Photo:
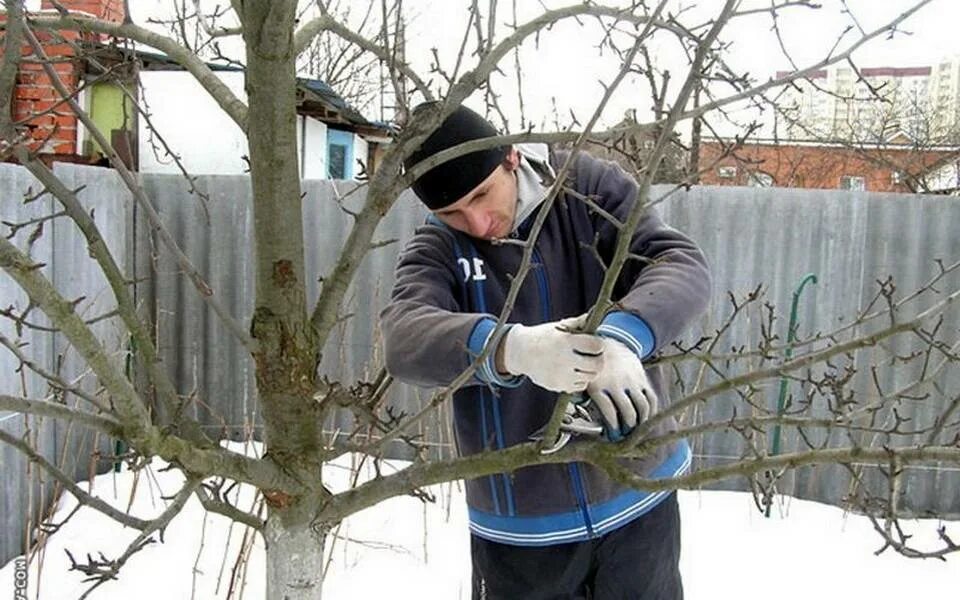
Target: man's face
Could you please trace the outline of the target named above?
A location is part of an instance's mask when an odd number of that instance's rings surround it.
[[[473,237],[487,240],[509,236],[512,229],[517,206],[517,185],[515,173],[518,157],[516,150],[511,150],[505,160],[483,181],[467,194],[452,204],[434,213],[442,222]]]

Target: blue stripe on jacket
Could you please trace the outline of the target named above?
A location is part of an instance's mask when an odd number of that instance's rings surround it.
[[[486,413],[486,395],[482,391],[479,398],[481,421],[481,447],[487,449],[488,428]],[[496,514],[502,514],[494,476],[487,476],[492,502]],[[458,261],[464,257],[464,254],[457,239],[457,235],[453,235],[453,241],[455,254]],[[471,294],[465,280],[466,303],[468,308],[472,303],[470,300]],[[433,215],[428,216],[428,222],[436,224],[443,224]],[[513,504],[512,498],[508,501],[508,505],[512,508]],[[472,253],[476,252],[469,243]],[[515,514],[511,509],[510,514]],[[470,339],[474,337],[472,333]],[[489,338],[488,334],[485,338]]]
[[[651,355],[655,347],[655,339],[651,329],[644,320],[634,314],[623,311],[612,311],[605,316],[597,330],[598,335],[614,338],[628,346],[640,359],[644,359]]]
[[[481,389],[481,398],[489,396],[491,404],[498,450],[505,448],[500,406],[500,400],[497,394],[488,389]],[[514,495],[509,474],[503,472],[500,476],[502,480],[507,507],[507,514],[515,517],[515,510]],[[487,309],[482,280],[474,278],[477,307],[481,313],[487,313]],[[469,244],[470,253],[475,265],[478,257],[474,244]],[[485,362],[490,361],[493,357],[494,352],[490,352]],[[492,371],[496,372],[495,365]]]
[[[587,540],[610,532],[650,511],[666,498],[673,491],[647,492],[630,489],[607,501],[583,506],[590,518],[590,523],[585,523],[583,510],[579,507],[571,511],[538,517],[515,517],[512,486],[508,474],[501,474],[509,515],[502,514],[496,483],[497,476],[488,476],[495,514],[468,507],[471,531],[482,538],[513,545],[538,546]],[[486,411],[486,399],[490,400],[497,446],[504,448],[503,433],[496,387],[519,387],[526,379],[521,376],[503,377],[496,369],[494,352],[491,351],[475,372],[474,379],[488,387],[480,389],[481,426],[485,449],[489,428]],[[620,340],[642,359],[651,355],[655,347],[655,340],[651,328],[639,316],[623,311],[615,311],[606,315],[596,334]],[[477,321],[468,338],[467,349],[469,360],[473,361],[489,345],[498,343],[511,327],[507,324],[495,340],[493,334],[497,322],[488,316]],[[690,469],[691,451],[686,441],[681,441],[672,455],[650,474],[649,478],[668,478],[681,475]],[[469,272],[464,285],[468,294],[467,302],[480,312],[487,313],[482,281],[475,279],[471,285]],[[470,265],[474,265],[477,254],[470,240],[465,241],[470,254]],[[465,257],[455,232],[453,245],[458,259]],[[427,222],[444,226],[435,216],[431,215]]]
[[[477,535],[492,541],[514,545],[529,546],[540,546],[588,540],[589,536],[580,509],[541,517],[504,517],[469,508],[470,530]],[[604,535],[649,512],[667,497],[672,491],[647,492],[631,489],[610,500],[590,505],[590,513],[594,517],[593,528],[595,536]],[[692,455],[688,442],[681,441],[672,455],[648,476],[652,479],[672,478],[684,474],[689,470]]]

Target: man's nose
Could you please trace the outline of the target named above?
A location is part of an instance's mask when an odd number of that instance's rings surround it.
[[[468,210],[465,211],[465,216],[468,226],[470,234],[475,237],[481,237],[487,232],[489,221],[484,213],[478,210]]]

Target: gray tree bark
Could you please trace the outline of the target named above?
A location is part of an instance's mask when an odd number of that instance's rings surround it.
[[[266,598],[280,600],[320,600],[322,596],[323,570],[323,553],[326,531],[312,528],[308,522],[288,526],[277,514],[271,514],[262,532],[266,545]]]
[[[309,321],[306,300],[301,195],[296,132],[296,87],[294,33],[297,1],[293,0],[239,3],[247,58],[248,136],[254,207],[256,299],[251,331],[259,346],[254,354],[258,394],[263,407],[267,454],[306,486],[305,494],[264,491],[269,510],[265,528],[267,597],[285,600],[315,600],[320,599],[324,534],[310,527],[321,504],[316,490],[322,493],[320,419],[318,404],[313,398],[319,354],[317,340]]]

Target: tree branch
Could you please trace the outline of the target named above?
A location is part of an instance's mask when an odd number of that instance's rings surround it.
[[[73,394],[83,399],[103,412],[109,412],[108,407],[92,395],[83,390],[79,385],[70,383],[59,376],[44,369],[24,354],[13,341],[0,334],[0,343],[13,353],[22,364],[47,381],[51,386]]]
[[[433,96],[428,86],[408,64],[396,60],[387,49],[350,30],[347,26],[339,22],[329,14],[325,13],[313,19],[304,25],[296,32],[294,42],[294,52],[298,56],[304,52],[316,36],[325,31],[331,32],[347,41],[372,54],[382,61],[393,65],[404,76],[410,79],[427,100],[432,100]]]
[[[165,226],[140,185],[93,120],[69,94],[59,76],[50,64],[41,45],[30,29],[25,27],[25,34],[36,55],[42,59],[44,68],[58,92],[68,103],[74,112],[102,148],[108,151],[109,160],[146,215],[153,229],[176,258],[180,267],[194,285],[203,301],[214,311],[223,323],[252,354],[258,345],[246,329],[239,324],[217,298],[212,290],[186,255],[179,247]],[[78,203],[70,203],[70,193],[51,173],[47,174],[44,169],[37,169],[48,180],[48,184],[60,189],[65,207],[81,228],[88,237],[96,233],[95,227],[84,211],[78,210]],[[119,270],[113,263],[104,245],[96,255],[110,265],[105,271],[117,293]],[[156,367],[157,361],[155,354],[149,350],[150,344],[147,337],[136,341],[144,345],[144,350],[152,355],[153,360],[148,360],[147,365],[153,377],[164,378],[162,371]],[[126,319],[136,323],[136,316],[128,302]],[[131,330],[140,338],[144,335],[138,322]],[[162,385],[161,390],[169,395],[173,385]],[[122,302],[123,295],[118,295],[118,301]]]
[[[51,401],[25,398],[6,395],[0,395],[0,410],[6,410],[35,415],[62,419],[89,426],[115,437],[122,436],[121,424],[110,416],[102,416],[87,412]]]
[[[253,529],[261,532],[265,524],[263,520],[250,513],[239,509],[229,503],[214,499],[201,485],[196,491],[196,495],[205,509],[210,512],[222,515],[234,521],[244,524]]]
[[[126,433],[136,439],[143,435],[150,423],[148,411],[130,382],[113,363],[103,347],[80,317],[75,313],[73,304],[65,300],[46,278],[38,271],[43,265],[35,263],[5,238],[0,238],[0,265],[60,329],[77,350],[98,377],[101,383],[109,392],[113,398]]]
[[[88,506],[106,515],[125,526],[129,526],[142,531],[148,527],[148,521],[134,517],[115,508],[109,504],[85,492],[75,483],[73,479],[38,453],[26,442],[7,432],[0,429],[0,440],[16,448],[26,456],[28,460],[37,464],[65,487],[71,494],[75,496],[80,504]]]
[[[682,398],[636,427],[627,438],[629,442],[636,443],[649,433],[653,426],[669,416],[674,416],[693,405],[719,393],[762,380],[771,378],[821,362],[825,361],[834,356],[841,355],[862,348],[873,346],[884,339],[903,332],[911,330],[930,317],[940,314],[960,298],[959,289],[910,320],[894,324],[880,331],[828,347],[820,351],[812,352],[776,366],[765,369],[759,369],[743,375],[729,378],[723,382]]]
[[[192,52],[171,39],[152,31],[130,23],[117,24],[77,14],[67,16],[48,14],[34,14],[27,17],[28,24],[35,28],[55,30],[74,30],[90,33],[98,33],[132,40],[160,50],[191,73],[201,85],[242,131],[247,132],[247,107],[216,75],[214,71]],[[7,28],[8,24],[2,23],[0,29]]]

